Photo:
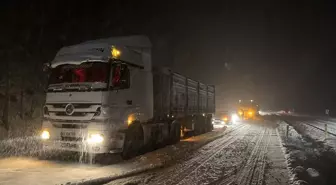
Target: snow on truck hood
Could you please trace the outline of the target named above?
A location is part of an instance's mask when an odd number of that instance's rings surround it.
[[[95,61],[104,62],[108,62],[108,59],[101,56],[88,55],[84,56],[83,55],[79,56],[77,55],[73,55],[75,56],[58,57],[53,60],[52,63],[51,67],[54,68],[60,65],[69,64],[75,65],[79,65],[86,62],[91,62]]]
[[[111,47],[113,46],[120,50],[121,50],[120,60],[131,62],[137,65],[143,66],[143,63],[141,54],[148,53],[146,54],[150,55],[150,50],[148,50],[146,53],[144,49],[150,49],[151,48],[151,44],[148,38],[144,36],[130,36],[126,37],[119,37],[103,39],[88,41],[75,45],[69,46],[64,47],[60,49],[51,63],[52,68],[65,64],[73,64],[78,65],[84,62],[93,61],[98,61],[107,62],[111,56]]]

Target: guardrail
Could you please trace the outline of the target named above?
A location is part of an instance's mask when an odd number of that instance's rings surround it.
[[[325,136],[325,139],[328,139],[329,137],[329,135],[331,135],[335,137],[336,137],[336,130],[332,127],[328,126],[328,123],[324,123],[324,127],[323,129],[317,126],[313,125],[309,123],[300,121],[300,123],[307,125],[323,132],[324,132]],[[331,130],[333,131],[335,132],[331,132]]]

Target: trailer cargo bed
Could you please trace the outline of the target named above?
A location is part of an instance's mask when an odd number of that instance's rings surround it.
[[[193,130],[195,119],[200,120],[199,116],[203,116],[205,120],[202,122],[209,122],[208,117],[215,113],[215,87],[211,85],[207,85],[198,81],[188,78],[180,74],[173,72],[166,68],[157,68],[153,70],[154,100],[154,116],[162,118],[167,116],[167,115],[175,117],[178,119],[180,118],[186,128]]]

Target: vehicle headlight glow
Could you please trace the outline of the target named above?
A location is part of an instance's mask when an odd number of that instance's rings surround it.
[[[49,131],[45,130],[41,133],[41,139],[46,140],[50,138],[50,134]]]
[[[130,114],[127,119],[127,124],[129,127],[132,123],[133,124],[136,119],[136,118],[135,114]]]
[[[102,134],[90,134],[87,141],[88,141],[88,143],[92,144],[97,143],[101,143],[105,140],[104,139]]]
[[[239,118],[237,114],[232,114],[231,117],[232,121],[235,122],[239,120]]]

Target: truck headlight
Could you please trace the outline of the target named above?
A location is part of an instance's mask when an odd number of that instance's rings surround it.
[[[101,143],[105,140],[104,139],[102,134],[90,134],[87,141],[89,142],[87,143],[93,144],[97,143]]]
[[[50,134],[49,131],[45,130],[41,133],[41,139],[46,140],[50,138]]]

